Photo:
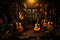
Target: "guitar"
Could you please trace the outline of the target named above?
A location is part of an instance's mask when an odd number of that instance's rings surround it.
[[[40,31],[40,24],[35,24],[34,31]]]
[[[53,22],[51,20],[51,9],[50,12],[50,21],[48,21],[48,25],[47,29],[50,30],[54,29],[53,28]]]
[[[47,22],[46,24],[47,19],[46,21],[47,18],[46,17],[47,11],[45,14],[45,19],[43,21],[43,26],[46,27],[47,27]]]
[[[47,30],[52,30],[53,28],[53,22],[50,22],[49,20]]]
[[[24,19],[24,15],[23,17],[22,13],[19,12],[19,19],[22,20]]]
[[[43,21],[43,26],[46,27],[47,27],[47,24],[45,18]]]
[[[49,21],[48,23],[48,27],[51,27],[53,24],[54,23]]]
[[[16,18],[17,16],[16,23],[16,29],[20,32],[24,31],[23,30],[23,27],[22,26],[20,22],[19,24],[19,19],[18,8],[18,4],[16,4],[17,8],[16,6]]]
[[[37,23],[35,24],[34,31],[40,31],[40,24],[38,24],[38,20],[39,18],[37,16]]]
[[[34,31],[40,31],[40,24],[38,24],[39,17],[37,12],[35,16],[37,20],[37,23],[35,24]]]
[[[23,31],[23,27],[22,27],[21,23],[16,22],[17,29],[20,33],[21,32]]]

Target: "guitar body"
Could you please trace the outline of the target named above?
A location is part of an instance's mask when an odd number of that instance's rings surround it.
[[[20,4],[16,3],[16,15],[17,19],[15,20],[17,20],[16,25],[16,29],[20,32],[24,31],[23,30],[23,28],[21,24],[20,22],[19,24],[19,19],[20,17],[22,21],[23,17],[21,14],[23,13],[19,12],[19,13],[17,12],[21,10],[17,10],[19,9],[19,5]]]
[[[23,15],[19,15],[19,19],[22,20],[24,19]]]
[[[38,28],[38,24],[35,24],[34,31],[40,31],[40,25]]]
[[[48,22],[48,27],[49,27],[53,26],[53,22],[48,21],[50,22]]]
[[[45,27],[47,27],[47,23],[44,22],[43,25]]]
[[[23,31],[23,27],[22,27],[21,23],[16,22],[17,29],[20,33],[21,32]],[[19,24],[19,25],[18,26],[18,24]]]
[[[52,30],[53,28],[53,22],[48,22],[48,25],[47,30]]]
[[[47,24],[45,18],[43,21],[43,27],[47,27]]]

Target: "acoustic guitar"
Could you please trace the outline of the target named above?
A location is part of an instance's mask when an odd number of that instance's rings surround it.
[[[40,31],[40,24],[35,24],[34,31]]]
[[[47,24],[45,18],[43,21],[43,27],[47,27]]]
[[[47,11],[45,14],[45,19],[43,21],[43,27],[47,27],[47,22],[46,24],[47,19],[46,21],[47,17],[46,19]]]
[[[23,17],[22,13],[19,12],[19,19],[22,20],[24,19],[24,15]]]
[[[53,22],[48,21],[50,22],[48,22],[47,30],[52,30],[53,28]]]
[[[19,32],[22,32],[23,31],[23,27],[22,27],[21,23],[16,22],[16,26],[18,27],[16,27]]]
[[[23,30],[23,27],[22,26],[20,22],[19,24],[19,17],[20,11],[18,14],[18,8],[19,10],[18,3],[16,3],[16,7],[17,5],[16,10],[16,19],[17,17],[16,22],[16,29],[20,32],[24,31]]]
[[[40,31],[40,24],[38,24],[39,17],[36,15],[37,19],[36,17],[37,20],[37,23],[35,24],[34,31]]]
[[[48,21],[48,25],[47,30],[52,30],[53,28],[53,22],[51,20],[51,12],[52,14],[51,10],[49,10],[50,16],[50,21]]]

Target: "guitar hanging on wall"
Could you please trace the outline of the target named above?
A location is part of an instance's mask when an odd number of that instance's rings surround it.
[[[23,28],[21,22],[19,22],[19,18],[18,9],[18,4],[16,4],[17,8],[16,6],[16,18],[17,16],[16,23],[16,29],[20,32],[24,31],[23,30]]]
[[[47,23],[46,20],[47,22],[46,18],[47,20],[46,16],[47,12],[43,15],[45,15],[45,19],[43,21],[43,27],[47,27]]]
[[[52,30],[53,28],[53,22],[51,20],[51,10],[49,10],[50,16],[50,21],[48,21],[48,25],[47,30]]]
[[[39,17],[37,17],[37,23],[35,24],[34,31],[40,31],[40,24],[38,24],[38,21]],[[36,16],[37,16],[37,15],[36,14]]]
[[[21,20],[25,19],[24,18],[23,14],[19,12],[19,19]]]
[[[34,31],[40,31],[40,24],[37,24],[36,22],[34,29]]]
[[[19,32],[22,32],[23,31],[23,27],[22,27],[21,23],[16,22],[16,26],[18,27],[16,27]],[[19,25],[18,26],[18,24],[19,24]]]

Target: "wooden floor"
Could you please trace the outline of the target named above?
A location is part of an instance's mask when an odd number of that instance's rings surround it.
[[[45,39],[40,38],[41,36],[45,35],[45,33],[42,32],[37,33],[32,31],[32,30],[30,30],[26,32],[21,34],[25,34],[23,36],[19,36],[19,38],[20,40],[49,40],[45,38]],[[32,32],[31,34],[30,32]],[[26,35],[25,35],[26,34]]]

